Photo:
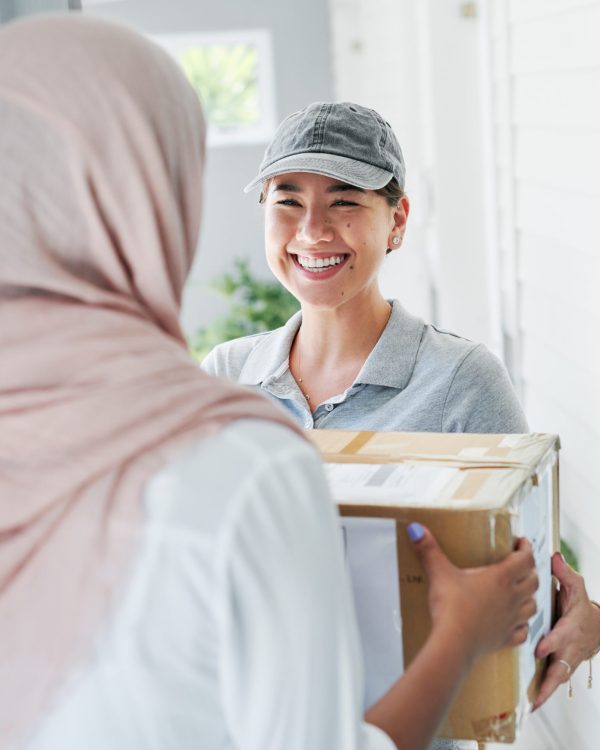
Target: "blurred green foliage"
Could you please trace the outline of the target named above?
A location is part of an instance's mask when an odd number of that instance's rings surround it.
[[[211,283],[210,287],[217,291],[229,301],[230,308],[227,315],[200,329],[190,339],[189,343],[192,354],[200,362],[213,347],[220,343],[243,336],[272,330],[283,325],[300,307],[296,299],[276,281],[266,281],[255,278],[249,268],[248,260],[236,259],[233,270]]]
[[[230,129],[257,123],[260,119],[258,90],[257,51],[253,45],[247,44],[220,45],[215,44],[188,49],[179,56],[186,75],[200,97],[208,123],[220,129]]]
[[[579,562],[577,556],[575,552],[572,548],[565,540],[561,538],[560,545],[560,550],[568,565],[570,565],[575,571],[579,572]]]

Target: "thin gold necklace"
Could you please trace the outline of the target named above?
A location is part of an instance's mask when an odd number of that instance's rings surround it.
[[[306,393],[302,385],[303,380],[300,374],[301,368],[301,363],[300,346],[298,342],[297,347],[297,368],[298,375],[297,382],[300,387],[300,389],[308,403],[310,401],[310,397],[308,393]]]

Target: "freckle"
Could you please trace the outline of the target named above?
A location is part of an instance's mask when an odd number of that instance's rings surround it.
[[[341,295],[342,296],[344,296],[344,292],[342,290]]]
[[[349,228],[351,227],[351,223],[349,223],[345,226],[348,228]]]

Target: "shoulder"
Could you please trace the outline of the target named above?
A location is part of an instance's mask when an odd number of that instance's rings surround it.
[[[248,385],[257,385],[287,365],[291,346],[301,322],[301,313],[299,312],[291,317],[284,326],[273,330],[244,337],[221,344],[214,348],[203,361],[201,366],[207,373],[239,382]]]
[[[396,300],[389,300],[393,305],[389,323],[380,341],[382,349],[391,362],[398,363],[399,354],[406,365],[415,366],[421,370],[431,370],[433,367],[438,374],[447,376],[471,351],[477,347],[476,343],[460,335],[426,322],[421,318],[410,313]]]
[[[425,358],[438,365],[458,366],[475,350],[479,347],[477,343],[455,333],[441,328],[432,324],[425,324],[419,354],[421,359]]]
[[[495,355],[484,345],[470,340],[457,334],[430,324],[425,324],[419,354],[418,361],[420,365],[435,368],[436,372],[448,380],[449,386],[454,380],[460,382],[463,378],[470,377],[482,378],[492,384],[499,379],[503,381],[507,376],[506,370],[499,358]]]
[[[290,467],[296,467],[319,483],[323,477],[316,452],[310,443],[282,424],[260,419],[235,420],[209,438],[194,443],[151,478],[145,491],[146,510],[154,521],[161,520],[169,526],[183,526],[209,535],[214,542],[215,536],[246,504],[249,498],[260,497],[264,505],[272,504],[273,499],[287,496],[285,484],[288,480]],[[275,484],[274,492],[265,492],[264,482]],[[203,503],[198,503],[199,493],[203,498]],[[235,459],[235,471],[230,470]]]
[[[209,374],[216,376],[238,381],[246,363],[256,349],[268,344],[275,331],[270,331],[262,333],[254,334],[225,342],[216,346],[204,359],[201,364],[201,368]]]
[[[466,351],[458,361],[450,379],[444,406],[442,421],[444,431],[456,431],[480,433],[519,433],[528,431],[527,421],[508,373],[503,363],[481,343]]]
[[[420,383],[425,375],[429,383],[434,381],[443,399],[441,430],[445,432],[510,433],[528,431],[527,422],[506,368],[499,358],[483,345],[433,325],[424,325],[416,367],[421,376]]]

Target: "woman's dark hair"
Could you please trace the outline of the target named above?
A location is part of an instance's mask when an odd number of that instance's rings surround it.
[[[395,207],[397,206],[400,199],[404,196],[404,192],[400,187],[396,179],[392,178],[385,186],[374,191],[376,193],[384,197],[390,206]],[[274,178],[269,178],[263,182],[259,197],[259,204],[263,204],[266,200],[266,196],[270,182]]]
[[[392,178],[384,187],[374,191],[378,194],[386,198],[389,205],[393,207],[397,206],[400,199],[404,196],[404,192],[395,178]]]

